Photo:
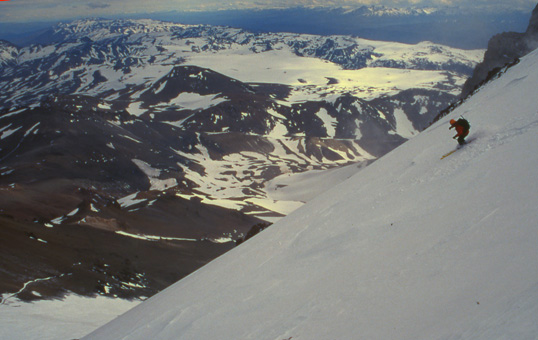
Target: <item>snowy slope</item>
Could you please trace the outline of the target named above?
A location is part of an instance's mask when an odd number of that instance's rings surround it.
[[[291,201],[308,202],[324,192],[344,181],[352,176],[368,165],[367,161],[327,170],[312,170],[301,173],[290,173],[281,175],[266,183],[265,188],[270,198],[277,201]]]
[[[119,315],[140,303],[139,300],[128,300],[108,298],[103,296],[91,297],[84,297],[76,295],[69,295],[60,300],[44,300],[31,303],[25,303],[13,297],[7,296],[1,296],[0,311],[1,326],[0,331],[0,340],[7,340],[22,339],[27,340],[61,340],[76,339],[81,336]]]
[[[536,171],[538,160],[534,148],[538,143],[538,100],[534,92],[538,79],[538,51],[534,51],[497,80],[489,84],[449,116],[332,190],[321,195],[254,238],[89,335],[83,339],[221,339],[534,339],[538,334],[538,224]],[[447,121],[463,113],[472,123],[471,143],[446,159],[439,158],[453,147]]]

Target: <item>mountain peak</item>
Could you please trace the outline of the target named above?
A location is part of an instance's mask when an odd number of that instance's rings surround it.
[[[0,67],[9,66],[13,66],[16,62],[16,58],[18,54],[18,48],[13,44],[9,42],[4,40],[0,40]]]
[[[538,39],[538,4],[534,9],[532,13],[526,33],[526,34],[531,36],[535,39]]]
[[[486,81],[497,71],[509,64],[526,55],[538,47],[538,4],[532,13],[527,30],[523,33],[515,32],[506,32],[495,35],[490,40],[483,61],[477,65],[471,78],[466,81],[460,97],[464,98]]]

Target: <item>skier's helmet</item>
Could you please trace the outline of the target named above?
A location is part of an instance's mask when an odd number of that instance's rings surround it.
[[[452,124],[453,126],[456,122],[456,120],[452,119],[450,121],[451,126]]]

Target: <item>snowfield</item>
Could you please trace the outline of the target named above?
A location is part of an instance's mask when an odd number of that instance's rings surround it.
[[[535,93],[538,80],[538,51],[534,51],[501,77],[485,87],[447,117],[339,185],[313,199],[257,236],[83,338],[87,340],[112,339],[231,339],[303,340],[328,339],[522,339],[535,340],[538,336],[538,186],[537,176],[538,158],[535,148],[538,143],[538,98]],[[447,121],[463,114],[471,123],[470,143],[442,161],[441,156],[456,147]]]
[[[137,300],[131,301],[108,298],[100,296],[93,298],[82,297],[74,295],[70,295],[61,300],[44,300],[31,303],[24,303],[14,298],[4,295],[0,304],[0,318],[2,325],[0,329],[0,339],[5,340],[30,340],[34,339],[45,340],[68,340],[75,339],[119,315],[141,302]]]
[[[210,69],[246,83],[274,83],[292,86],[293,90],[287,101],[293,103],[316,100],[321,96],[327,96],[337,93],[341,94],[348,93],[363,99],[372,99],[384,95],[393,95],[404,90],[415,88],[436,89],[441,83],[451,90],[447,93],[458,95],[466,79],[464,76],[452,74],[449,82],[448,72],[444,71],[404,69],[381,67],[370,67],[357,70],[347,70],[336,64],[328,61],[312,57],[300,57],[285,49],[255,54],[237,53],[212,53],[198,54],[188,57],[188,63]],[[476,51],[467,51],[471,56]],[[481,60],[478,55],[475,60]],[[398,58],[394,57],[397,63]],[[333,78],[333,82],[328,81]]]

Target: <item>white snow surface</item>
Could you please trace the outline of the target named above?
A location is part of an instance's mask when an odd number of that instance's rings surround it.
[[[115,299],[99,296],[93,298],[70,295],[61,300],[44,300],[31,303],[24,303],[16,299],[4,295],[0,308],[0,318],[1,322],[0,333],[0,340],[66,340],[77,339],[90,331],[114,318],[140,303],[138,300],[132,301]]]
[[[355,174],[363,168],[365,163],[360,163],[327,170],[313,170],[301,173],[290,173],[284,174],[273,179],[265,184],[265,188],[269,198],[278,201],[292,201],[307,202]]]
[[[170,103],[178,105],[180,107],[193,110],[206,109],[219,104],[228,100],[228,99],[222,97],[218,97],[220,94],[202,95],[195,93],[190,93],[186,92],[179,95],[179,96],[171,100]]]
[[[538,98],[535,93],[538,80],[538,51],[534,51],[497,80],[489,84],[447,117],[339,185],[320,195],[258,235],[87,336],[85,340],[112,339],[243,339],[293,340],[338,339],[488,339],[538,339],[538,182],[537,178],[538,158]],[[447,120],[463,115],[472,123],[471,143],[442,161],[441,156],[455,147]]]

